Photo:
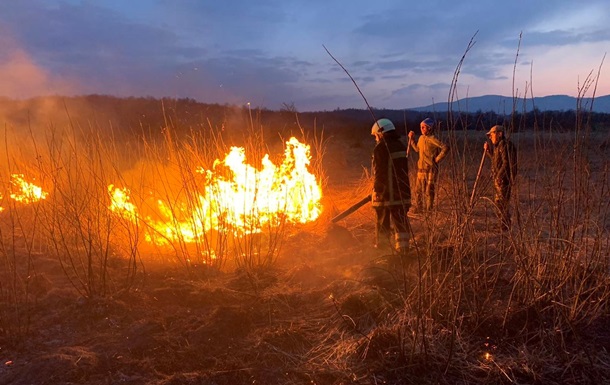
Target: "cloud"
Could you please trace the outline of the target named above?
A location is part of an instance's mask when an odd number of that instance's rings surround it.
[[[175,39],[171,34],[157,28],[131,23],[115,13],[88,3],[73,5],[62,2],[56,7],[44,6],[34,1],[0,6],[5,33],[9,34],[20,52],[30,57],[32,62],[37,62],[37,68],[42,69],[58,78],[73,79],[74,90],[91,91],[108,86],[126,89],[131,79],[138,78],[138,73],[154,72],[177,58],[188,58],[196,55],[192,51],[175,45]],[[36,3],[40,7],[31,9],[32,3]],[[25,24],[29,28],[21,28]]]
[[[288,17],[280,0],[268,0],[256,2],[248,1],[212,1],[182,0],[178,2],[171,0],[159,0],[159,12],[162,12],[168,26],[171,26],[182,39],[182,44],[192,44],[209,47],[213,53],[221,53],[237,48],[242,49],[250,47],[263,47],[279,33],[282,24],[286,22]]]
[[[610,42],[610,31],[606,25],[604,0],[592,0],[583,4],[565,0],[556,0],[552,4],[522,0],[503,2],[480,0],[463,3],[447,0],[408,3],[398,0],[376,2],[353,0],[350,4],[337,0],[313,0],[305,3],[295,0],[228,1],[168,0],[109,0],[102,2],[71,0],[24,0],[0,3],[0,24],[3,37],[12,41],[13,49],[0,54],[2,68],[28,68],[33,74],[15,78],[14,85],[23,82],[22,95],[51,89],[79,93],[103,93],[121,96],[164,96],[191,97],[205,102],[248,103],[277,109],[284,102],[294,102],[300,110],[323,107],[324,101],[336,106],[350,107],[350,103],[358,102],[357,92],[346,73],[325,51],[326,46],[377,104],[388,103],[383,107],[402,106],[407,98],[414,107],[439,96],[438,85],[450,82],[471,38],[475,35],[475,43],[460,68],[460,87],[479,92],[499,93],[510,86],[515,64],[525,72],[532,63],[544,63],[547,74],[556,73],[572,63],[582,65],[574,58],[581,55],[591,63],[591,51]],[[561,64],[556,61],[558,53],[572,52]],[[6,85],[3,92],[10,96],[19,87]]]
[[[221,94],[231,102],[238,103],[253,102],[251,103],[262,106],[272,102],[276,107],[287,100],[274,95],[284,95],[293,92],[292,87],[299,82],[300,73],[297,69],[307,67],[307,63],[287,58],[272,58],[243,56],[226,56],[186,64],[181,68],[176,79],[172,81],[171,88],[178,94],[189,94],[194,95],[200,99],[214,101]]]
[[[610,41],[610,28],[598,29],[590,31],[564,30],[555,30],[544,32],[532,32],[527,35],[527,43],[533,46],[558,46],[573,45],[578,43],[591,42],[603,42]]]

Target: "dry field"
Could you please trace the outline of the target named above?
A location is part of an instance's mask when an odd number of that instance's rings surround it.
[[[437,210],[428,216],[411,217],[413,241],[408,259],[400,260],[385,242],[373,248],[373,211],[368,205],[333,226],[331,218],[369,193],[368,167],[374,139],[359,141],[352,138],[329,137],[314,144],[312,167],[323,182],[322,214],[316,221],[295,225],[284,223],[240,244],[242,257],[236,261],[228,250],[222,265],[200,250],[178,241],[168,255],[138,239],[142,226],[128,227],[107,213],[107,181],[134,181],[149,186],[140,176],[122,172],[116,143],[72,140],[37,142],[34,159],[5,150],[9,173],[24,169],[39,176],[37,181],[55,186],[46,200],[22,206],[5,197],[0,219],[0,385],[43,384],[231,384],[600,384],[610,382],[610,231],[608,133],[580,133],[526,132],[511,136],[519,150],[519,174],[512,202],[514,224],[509,233],[500,233],[491,199],[489,162],[485,162],[473,203],[469,204],[482,153],[483,133],[441,133],[452,147],[451,155],[442,163]],[[163,183],[168,171],[143,160],[139,168],[164,186],[176,183],[186,190],[197,188],[187,167],[195,159],[209,165],[214,156],[192,142],[188,147],[167,138],[164,144],[145,143],[137,157],[173,160],[179,171]],[[223,245],[217,235],[204,241]],[[260,151],[255,142],[245,148]],[[211,143],[215,138],[202,138],[202,143]],[[409,155],[414,170],[416,154]]]

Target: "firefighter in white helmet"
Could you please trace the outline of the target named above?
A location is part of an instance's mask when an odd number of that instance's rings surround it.
[[[400,139],[393,123],[388,119],[383,118],[376,121],[371,130],[371,134],[375,137],[377,143],[373,151],[372,164],[373,183],[372,204],[376,213],[376,235],[383,234],[390,236],[393,231],[393,246],[395,250],[403,255],[407,253],[409,241],[407,213],[411,204],[411,194],[408,171],[408,160],[406,156],[406,147]]]

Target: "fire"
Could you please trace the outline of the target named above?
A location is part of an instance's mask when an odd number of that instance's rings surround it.
[[[18,202],[26,204],[34,203],[47,198],[48,193],[46,192],[40,187],[32,183],[26,181],[23,174],[11,174],[11,189],[10,198]]]
[[[155,214],[145,214],[131,201],[129,189],[116,187],[112,185],[107,187],[111,199],[110,210],[137,225],[144,225],[147,229],[146,240],[158,244],[165,244],[171,241],[195,242],[203,237],[205,233],[212,230],[224,233],[231,232],[236,235],[258,233],[266,228],[279,226],[285,223],[304,223],[315,221],[321,213],[321,188],[316,178],[308,169],[310,162],[310,148],[293,137],[287,141],[282,164],[276,166],[266,154],[259,169],[247,164],[245,150],[240,147],[233,147],[223,160],[216,160],[211,171],[198,166],[195,170],[203,179],[201,190],[184,202],[170,202],[155,198],[153,193],[145,199],[153,205]]]
[[[136,223],[138,218],[137,209],[134,204],[130,202],[129,193],[127,189],[114,188],[112,184],[108,186],[108,191],[111,196],[111,204],[109,209],[114,212],[120,212],[123,217],[132,221]]]

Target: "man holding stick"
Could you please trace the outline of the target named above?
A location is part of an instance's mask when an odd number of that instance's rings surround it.
[[[501,223],[501,227],[503,231],[507,231],[510,227],[511,221],[509,209],[509,201],[511,192],[511,188],[516,174],[517,154],[513,143],[504,137],[504,127],[500,125],[495,125],[486,134],[492,143],[491,147],[487,141],[484,143],[484,152],[491,158],[492,162],[491,166],[495,192],[494,201],[496,205]]]

